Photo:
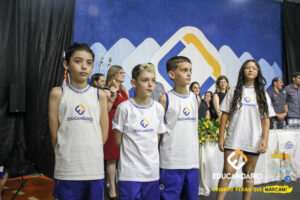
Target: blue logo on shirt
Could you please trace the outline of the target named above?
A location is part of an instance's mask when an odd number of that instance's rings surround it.
[[[244,100],[246,103],[250,103],[251,102],[251,98],[247,96],[247,97],[244,98]]]
[[[81,104],[79,104],[79,105],[75,107],[75,111],[80,115],[82,115],[86,110],[86,108]]]
[[[144,118],[145,119],[141,120],[140,125],[144,128],[146,128],[149,124],[148,120]]]
[[[185,107],[183,110],[184,115],[187,116],[189,115],[191,111],[190,110],[188,107]]]

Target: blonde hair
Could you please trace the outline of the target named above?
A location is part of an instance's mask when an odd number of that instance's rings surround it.
[[[146,70],[146,71],[155,73],[154,65],[151,63],[146,63],[142,64],[139,64],[134,67],[132,71],[132,79],[137,80],[138,76],[142,73],[141,72]]]
[[[115,77],[123,68],[120,66],[116,65],[112,65],[109,69],[107,73],[106,85],[109,87],[113,86],[114,84],[115,86]],[[124,90],[124,88],[121,84],[120,87],[122,87]]]

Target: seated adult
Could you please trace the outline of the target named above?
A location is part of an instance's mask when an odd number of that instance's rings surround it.
[[[286,95],[286,102],[288,106],[288,112],[287,114],[288,122],[290,122],[296,119],[300,119],[300,88],[299,90],[300,82],[300,72],[294,72],[292,75],[292,83],[286,86],[283,91]]]
[[[288,108],[286,101],[285,95],[282,91],[283,83],[282,79],[279,77],[275,77],[272,81],[272,89],[268,90],[267,92],[271,100],[276,116],[271,118],[270,121],[270,128],[273,129],[275,128],[274,126],[275,124],[277,129],[278,127],[279,129],[283,128],[285,117],[287,116]]]

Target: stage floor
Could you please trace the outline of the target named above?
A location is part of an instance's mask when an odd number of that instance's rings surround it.
[[[51,179],[45,176],[40,176],[36,177],[30,176],[26,176],[22,178],[20,177],[12,179],[9,179],[5,187],[4,192],[3,200],[53,200],[52,191],[53,193],[54,183],[53,179]],[[293,187],[293,191],[288,194],[277,194],[271,193],[269,194],[261,192],[254,192],[251,199],[278,200],[298,200],[300,195],[300,179],[297,179],[297,181],[293,181],[289,183],[285,183],[284,181],[276,182],[268,183],[270,184],[257,185],[254,187],[262,187],[274,185],[288,185],[289,187]],[[226,198],[230,200],[233,199],[242,199],[242,192],[228,192]],[[199,200],[216,200],[216,192],[211,192],[209,196],[200,196]],[[17,195],[14,194],[20,189]]]

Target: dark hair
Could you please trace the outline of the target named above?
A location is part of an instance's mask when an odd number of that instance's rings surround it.
[[[210,103],[213,99],[213,92],[209,91],[206,91],[204,95],[204,100],[205,98],[205,96],[208,92],[211,96],[211,98]]]
[[[132,79],[137,80],[138,77],[142,71],[146,70],[146,71],[155,73],[154,65],[151,63],[146,63],[144,64],[139,64],[134,67],[132,71]]]
[[[92,55],[93,60],[94,62],[95,56],[95,55],[91,49],[90,48],[88,44],[82,43],[75,43],[66,50],[64,59],[67,63],[68,65],[73,54],[77,51],[82,51],[82,50],[86,51]]]
[[[95,80],[97,82],[100,78],[100,77],[105,75],[101,73],[100,73],[96,73],[92,75],[91,78],[90,85],[94,87],[96,87],[95,82],[94,84]]]
[[[274,83],[280,80],[282,80],[282,78],[280,77],[276,77],[272,79],[272,86],[274,86]]]
[[[179,63],[187,62],[191,64],[191,60],[188,58],[184,56],[175,56],[171,58],[167,61],[166,65],[167,71],[167,72],[176,70],[177,68]]]
[[[292,78],[297,78],[295,77],[300,76],[300,72],[293,72],[292,74]]]
[[[258,73],[256,79],[255,77],[254,85],[256,96],[257,101],[259,108],[259,112],[262,116],[266,116],[269,114],[266,96],[264,87],[266,83],[266,81],[261,72],[261,70],[260,66],[257,61],[256,61],[252,59],[245,61],[240,69],[238,77],[237,85],[234,92],[233,97],[230,108],[230,113],[232,113],[236,111],[238,104],[240,109],[242,105],[241,102],[243,87],[245,81],[244,70],[248,63],[253,61],[258,69]]]
[[[196,84],[198,84],[199,85],[199,89],[200,89],[200,84],[198,82],[194,81],[195,82],[192,82],[189,88],[190,91],[192,91],[192,87]],[[201,89],[199,95],[201,98]]]

